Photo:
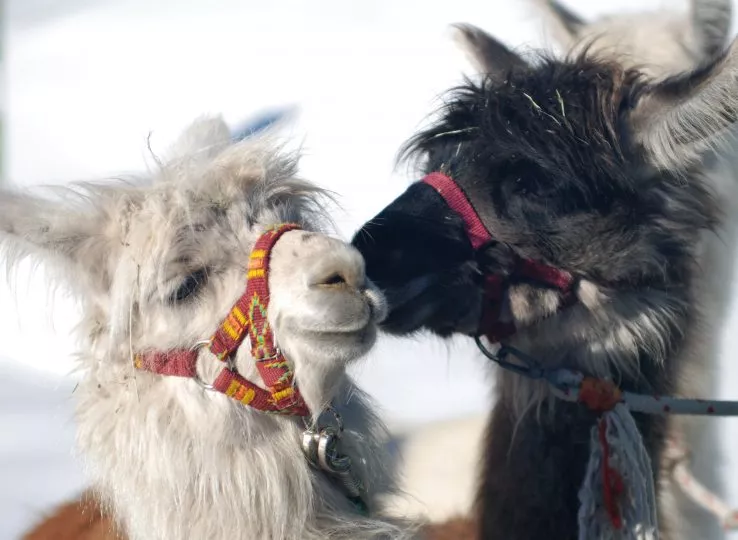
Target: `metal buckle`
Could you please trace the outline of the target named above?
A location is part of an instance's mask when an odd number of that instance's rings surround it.
[[[336,478],[343,487],[351,501],[359,501],[362,508],[366,506],[361,498],[364,488],[361,482],[352,473],[352,461],[350,457],[340,452],[339,446],[344,427],[342,416],[330,405],[322,412],[330,412],[335,420],[335,425],[319,427],[315,424],[310,424],[305,420],[305,429],[302,435],[302,450],[310,464]]]

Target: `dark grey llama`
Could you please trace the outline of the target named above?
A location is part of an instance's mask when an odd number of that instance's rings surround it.
[[[586,50],[601,56],[613,57],[626,66],[636,67],[652,78],[662,78],[692,69],[722,53],[729,36],[733,11],[733,0],[689,0],[687,12],[665,6],[652,10],[606,14],[596,19],[588,20],[554,0],[533,0],[536,13],[543,16],[546,31],[566,52]],[[699,292],[703,313],[703,323],[700,343],[695,351],[705,361],[681,377],[682,391],[696,395],[717,397],[720,387],[720,377],[733,352],[723,350],[724,323],[734,302],[733,281],[738,241],[738,147],[734,141],[726,148],[720,148],[703,156],[700,171],[715,190],[725,217],[718,230],[704,233],[699,258],[700,265],[709,271],[703,272]],[[690,457],[690,467],[697,478],[713,489],[720,490],[723,479],[718,466],[725,459],[721,452],[721,423],[698,418],[681,416],[674,419],[672,438],[683,440]],[[688,498],[682,497],[680,488],[675,494],[673,513],[680,517],[679,530],[684,538],[725,538],[721,520],[697,506]]]
[[[416,183],[359,231],[353,242],[365,256],[368,274],[387,294],[392,309],[383,326],[391,333],[408,334],[425,328],[440,335],[485,333],[480,321],[484,305],[484,274],[505,276],[501,318],[514,323],[518,331],[505,341],[549,366],[567,366],[600,377],[613,377],[624,390],[673,395],[681,388],[678,380],[702,362],[698,352],[702,321],[697,283],[707,269],[697,264],[703,234],[720,226],[721,207],[703,173],[702,157],[727,140],[738,110],[738,44],[696,70],[655,83],[640,71],[586,51],[561,61],[543,57],[529,63],[477,28],[463,26],[460,35],[486,76],[478,83],[469,81],[449,93],[438,120],[408,143],[404,155],[420,159],[425,173],[439,171],[451,177],[464,191],[495,240],[474,251],[462,221],[437,192],[425,183]],[[545,384],[501,371],[498,378],[498,401],[491,417],[478,508],[481,539],[577,539],[578,495],[589,453],[589,434],[597,415],[578,405],[555,401]],[[653,464],[660,500],[662,538],[677,538],[664,505],[661,462],[668,425],[663,418],[635,415]],[[519,273],[521,260],[534,260],[574,275],[573,303],[565,306],[561,291]]]

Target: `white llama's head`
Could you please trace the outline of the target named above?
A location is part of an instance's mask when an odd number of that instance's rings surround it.
[[[188,347],[210,336],[245,287],[246,266],[253,242],[266,227],[281,222],[297,222],[306,230],[287,232],[273,249],[269,279],[271,292],[270,318],[282,350],[295,365],[296,377],[311,410],[320,411],[331,398],[329,384],[342,374],[347,362],[366,352],[375,339],[375,323],[384,311],[382,296],[366,281],[362,257],[350,245],[311,231],[319,231],[324,217],[320,204],[322,191],[296,177],[296,156],[281,152],[265,139],[232,143],[227,127],[221,120],[206,119],[195,122],[180,138],[154,176],[146,182],[90,184],[56,190],[57,197],[42,198],[23,193],[3,193],[0,202],[0,233],[10,237],[11,260],[27,250],[52,259],[84,302],[87,344],[100,353],[100,364],[85,367],[111,372],[121,367],[130,371],[132,351]],[[239,348],[237,367],[246,377],[255,373],[246,347]],[[210,378],[209,366],[222,367],[203,358],[202,379]],[[139,391],[148,387],[139,379]],[[151,383],[164,384],[157,377]]]
[[[134,370],[133,355],[139,351],[184,349],[210,337],[244,291],[250,251],[263,230],[275,224],[292,221],[304,229],[286,232],[272,249],[269,278],[270,297],[268,317],[280,348],[294,368],[295,380],[309,409],[316,415],[335,398],[340,404],[355,403],[344,413],[349,429],[346,444],[354,453],[358,472],[369,488],[387,484],[374,418],[363,406],[364,401],[345,377],[346,364],[365,353],[375,341],[377,321],[384,317],[384,299],[365,278],[363,259],[352,246],[319,233],[326,215],[320,202],[325,193],[296,176],[296,159],[264,138],[233,142],[224,121],[206,118],[191,125],[151,177],[142,181],[78,185],[54,190],[46,197],[17,192],[0,191],[0,239],[11,262],[29,253],[42,256],[69,283],[82,301],[81,364],[87,373],[77,392],[80,447],[90,460],[93,477],[133,538],[221,538],[248,527],[260,538],[307,538],[345,504],[327,482],[308,467],[299,447],[301,420],[267,415],[203,388],[195,381]],[[197,367],[199,378],[209,383],[224,366],[206,349],[201,349]],[[235,359],[238,372],[251,381],[262,384],[247,346],[240,346]],[[316,489],[325,491],[319,498],[312,497]]]

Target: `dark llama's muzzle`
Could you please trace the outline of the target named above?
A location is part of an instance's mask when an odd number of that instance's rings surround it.
[[[477,335],[484,335],[491,342],[498,342],[513,335],[516,330],[514,323],[501,320],[501,311],[505,290],[511,278],[521,278],[546,285],[561,291],[565,299],[564,305],[573,297],[572,290],[575,279],[569,272],[530,259],[514,256],[514,264],[511,272],[506,275],[484,272],[483,301],[482,314]],[[485,226],[472,204],[462,189],[451,177],[439,172],[433,172],[423,178],[422,182],[436,190],[446,203],[464,222],[467,237],[476,253],[483,251],[489,245],[496,242],[493,236]]]

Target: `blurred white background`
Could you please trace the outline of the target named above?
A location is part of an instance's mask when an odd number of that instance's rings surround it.
[[[335,216],[345,238],[403,190],[412,179],[405,169],[392,170],[396,151],[437,105],[437,95],[459,80],[468,65],[449,37],[448,24],[465,21],[480,25],[510,45],[524,48],[543,44],[542,24],[525,0],[390,1],[290,0],[5,0],[3,178],[9,184],[24,185],[96,178],[144,171],[154,162],[146,143],[150,134],[153,151],[163,148],[190,120],[204,113],[221,113],[234,125],[265,109],[294,105],[298,115],[291,129],[294,140],[303,145],[302,175],[339,193],[343,211]],[[75,381],[71,332],[77,317],[76,305],[61,291],[48,295],[42,272],[23,264],[9,288],[0,274],[0,540],[15,539],[45,509],[73,495],[85,485],[82,471],[73,454],[72,393]],[[485,364],[467,339],[443,343],[428,336],[409,340],[385,339],[354,371],[361,384],[378,399],[389,423],[398,429],[440,419],[458,418],[488,410],[492,381]],[[584,16],[684,3],[649,0],[570,0],[565,2]],[[738,368],[730,365],[738,339],[726,331],[722,397],[738,397]],[[738,459],[724,462],[729,501],[738,502]],[[738,435],[738,420],[725,422],[724,455]]]

